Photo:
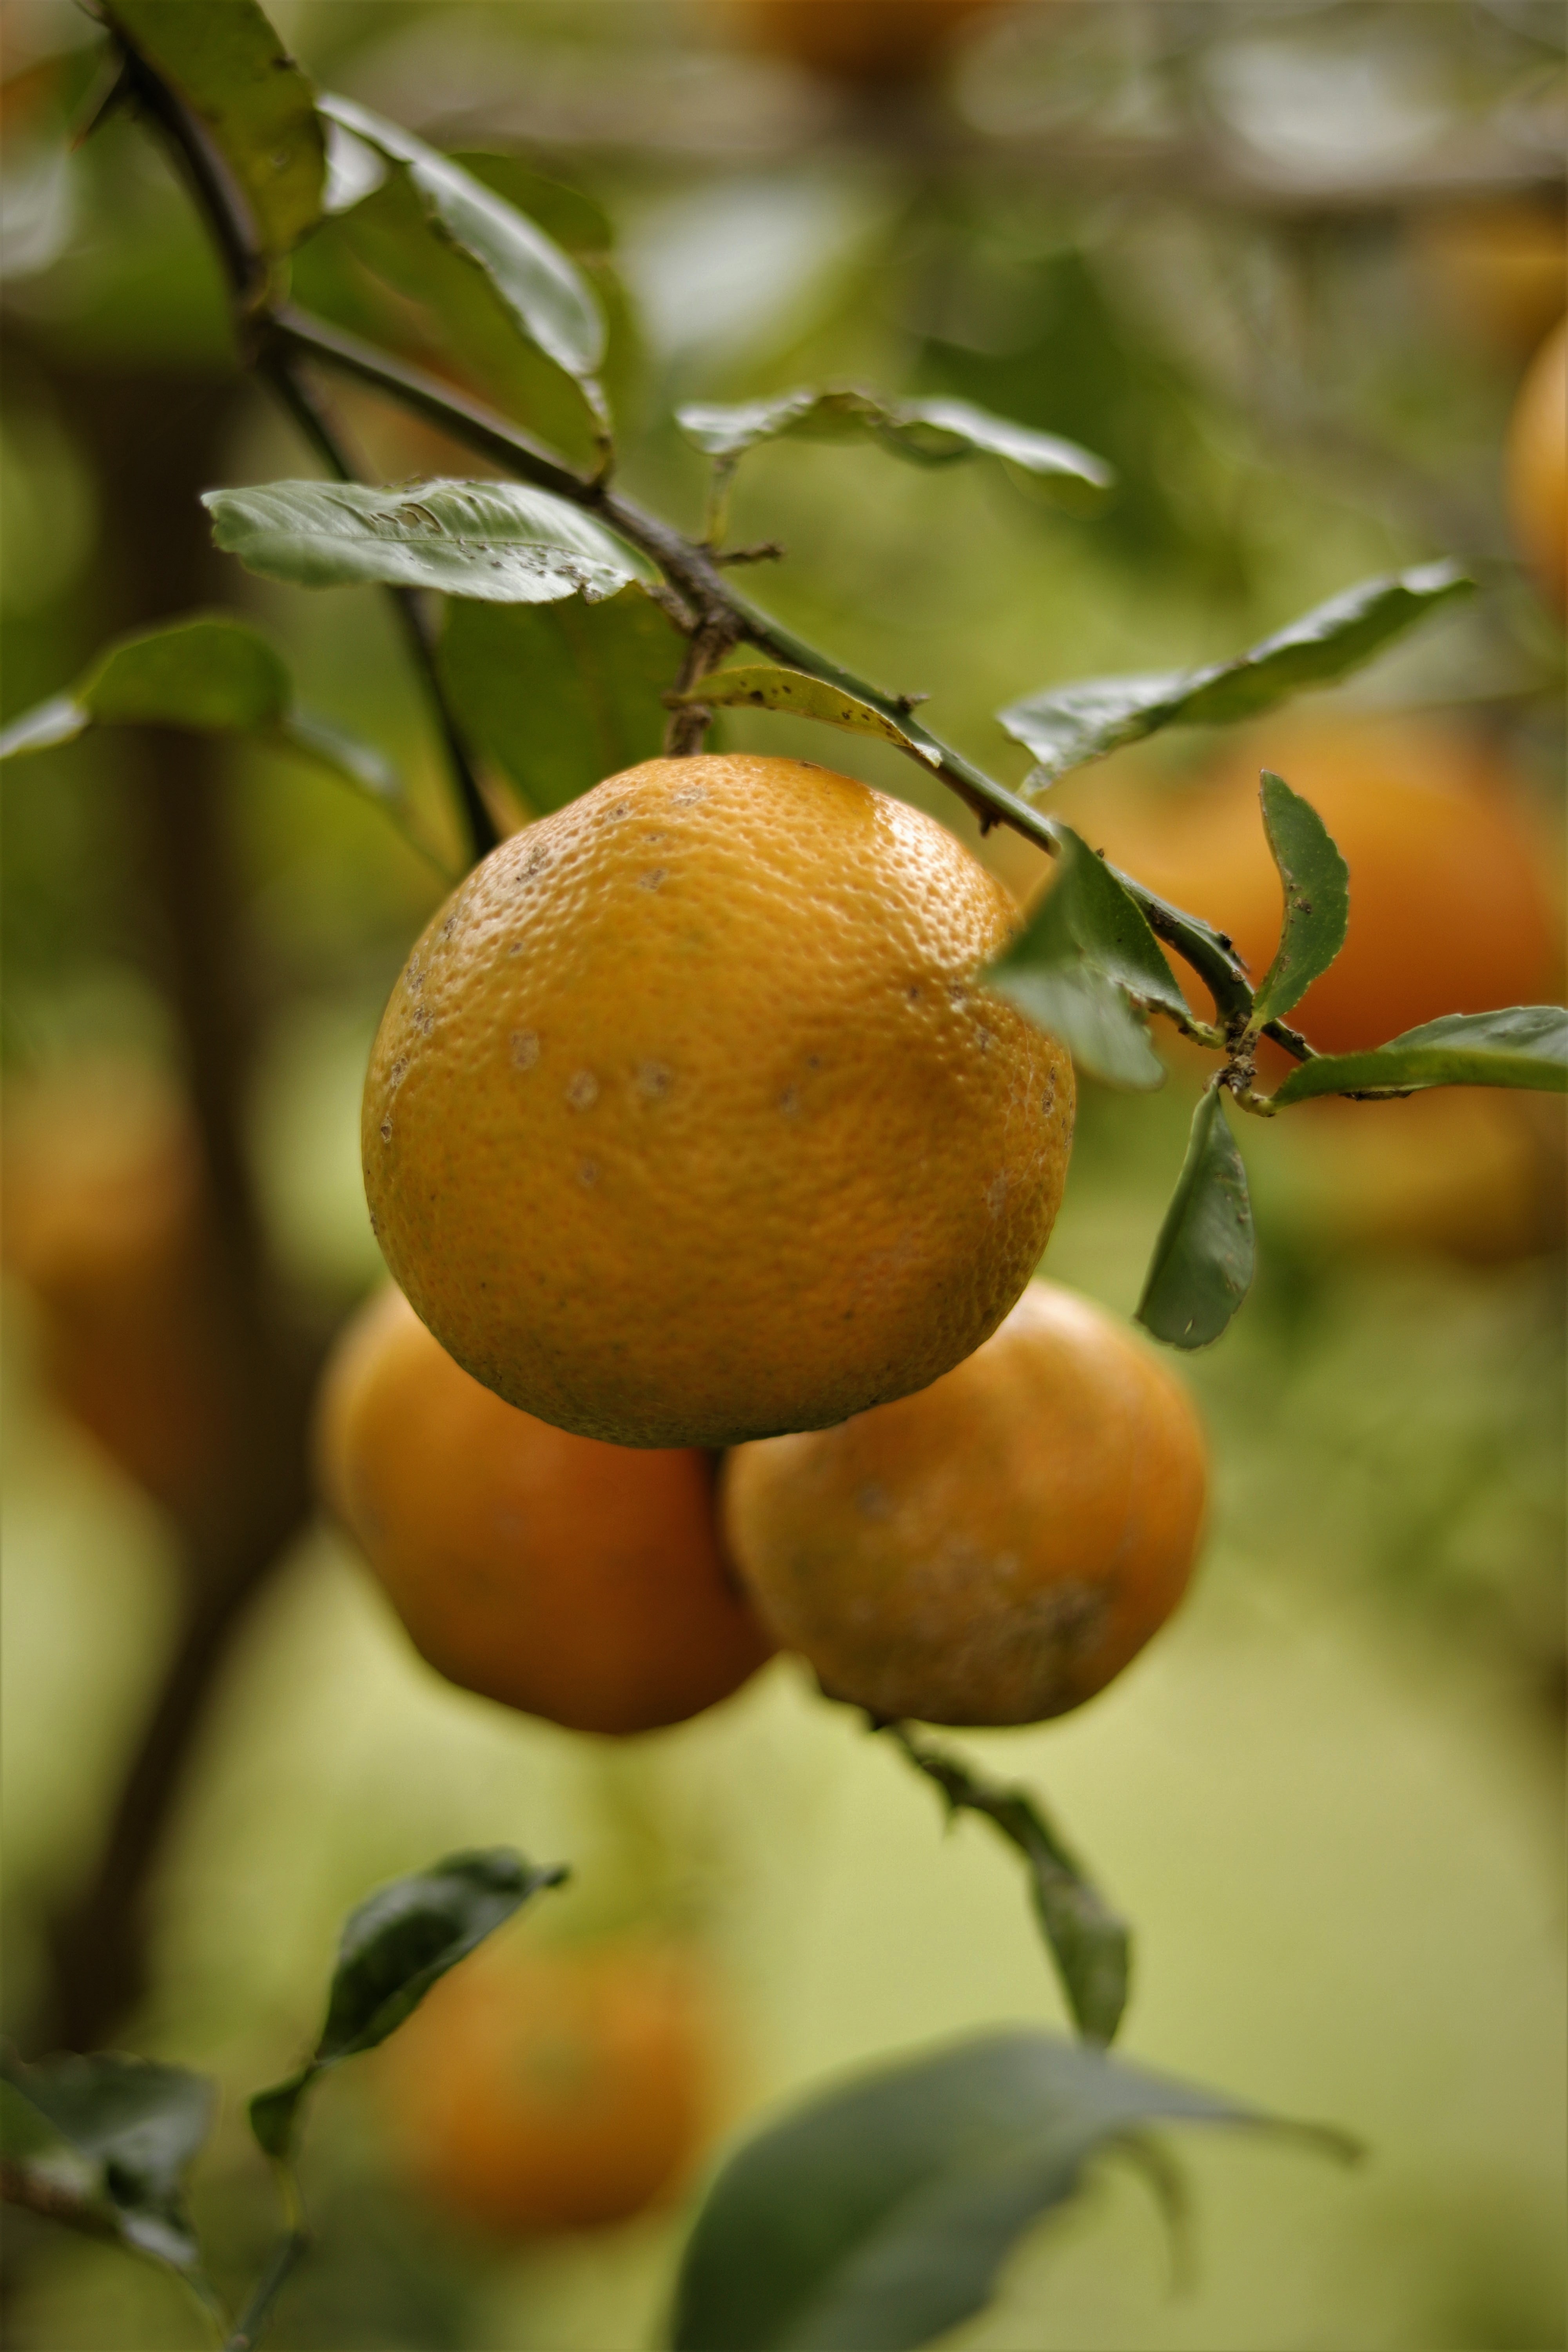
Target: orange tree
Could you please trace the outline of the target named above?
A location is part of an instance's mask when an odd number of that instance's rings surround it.
[[[1165,1020],[1212,1062],[1137,1311],[1152,1338],[1190,1350],[1219,1338],[1253,1277],[1252,1221],[1232,1114],[1274,1118],[1313,1097],[1384,1098],[1446,1085],[1562,1090],[1568,1078],[1568,1019],[1551,1005],[1454,1013],[1352,1052],[1319,1052],[1290,1018],[1346,939],[1347,869],[1320,815],[1283,776],[1263,770],[1259,819],[1279,879],[1284,920],[1260,977],[1223,933],[1100,857],[1045,797],[1058,778],[1163,729],[1254,720],[1296,693],[1339,680],[1471,583],[1444,562],[1357,584],[1226,662],[1170,675],[1099,677],[1024,697],[1000,715],[1037,763],[1019,791],[1002,786],[922,724],[912,696],[886,692],[796,636],[734,585],[734,567],[769,552],[725,544],[730,480],[750,448],[781,438],[848,438],[919,466],[994,457],[1073,500],[1095,498],[1111,476],[1091,451],[953,397],[902,399],[837,386],[679,413],[679,428],[714,465],[707,527],[690,538],[620,489],[601,295],[526,202],[359,106],[314,92],[251,0],[108,0],[109,64],[83,129],[130,107],[176,161],[223,264],[241,362],[278,396],[329,478],[207,494],[217,546],[262,575],[301,588],[372,582],[392,593],[439,722],[475,875],[437,922],[444,936],[516,865],[480,782],[476,751],[521,772],[531,804],[569,836],[646,788],[679,803],[670,771],[730,782],[736,763],[702,753],[713,713],[735,707],[792,714],[891,744],[965,803],[984,830],[1006,825],[1054,860],[1053,887],[1012,938],[971,930],[956,970],[924,973],[994,1015],[1059,1118],[1049,1074],[1066,1050],[1081,1071],[1135,1092],[1161,1080],[1149,1024]],[[1267,2122],[1242,2101],[1145,2074],[1108,2054],[1128,1996],[1129,1934],[1032,1796],[986,1782],[899,1720],[871,1717],[954,1806],[979,1811],[1019,1853],[1080,2040],[990,2034],[827,2092],[744,2147],[712,2184],[688,2245],[672,2326],[676,2345],[919,2344],[977,2310],[1022,2230],[1072,2192],[1094,2151],[1154,2120]],[[275,2257],[237,2319],[213,2294],[184,2204],[184,2177],[211,2122],[207,2087],[183,2070],[85,2052],[6,2067],[5,2190],[15,2201],[169,2263],[189,2281],[230,2346],[253,2344],[309,2238],[292,2167],[307,2095],[321,2074],[392,2034],[435,1981],[559,1873],[500,1851],[454,1856],[376,1895],[348,1921],[320,2044],[297,2074],[251,2103],[255,2137],[279,2170],[287,2222]],[[402,1201],[399,1251],[456,1351],[493,1387],[593,1433],[670,1446],[812,1426],[922,1390],[994,1329],[1029,1275],[1026,1248],[994,1278],[982,1241],[969,1276],[981,1303],[926,1354],[910,1343],[836,1387],[828,1350],[811,1391],[723,1415],[674,1389],[662,1419],[605,1423],[570,1349],[592,1339],[580,1309],[570,1331],[498,1329],[482,1267],[460,1260],[439,1214],[419,1221]],[[98,725],[260,736],[371,793],[411,833],[414,811],[378,755],[301,709],[277,649],[247,623],[199,613],[113,642],[79,682],[8,729],[5,754],[39,753]],[[451,315],[479,299],[534,382],[562,447],[550,446],[438,373],[294,303],[289,257],[311,232],[385,185],[398,197],[395,240],[414,276],[438,255]],[[374,388],[500,474],[389,487],[359,479],[324,384],[334,374]],[[262,1383],[282,1456],[310,1372],[272,1331],[234,1190],[235,1345]],[[262,1467],[270,1509],[193,1614],[192,1677],[292,1522],[300,1495]],[[752,875],[796,865],[816,824],[809,770],[783,781],[762,761],[753,795],[775,837],[747,848]],[[370,1091],[369,1181],[426,1026],[418,952]],[[429,1150],[459,1174],[489,1146],[485,1088],[458,1057],[428,1117]],[[720,890],[742,819],[725,810],[696,863]],[[592,1254],[563,1230],[562,1278],[592,1295]],[[528,1384],[530,1349],[563,1371],[559,1394]],[[858,919],[879,936],[876,862],[860,884]],[[872,1160],[889,1145],[874,1115],[849,1144]],[[707,1380],[700,1297],[682,1341]],[[534,1066],[535,1031],[505,1032],[518,1070]],[[520,719],[517,673],[551,683]],[[754,1275],[763,1316],[796,1303],[770,1296],[765,1260]],[[854,994],[832,1017],[854,1051]],[[661,1386],[658,1363],[629,1367],[643,1392]],[[439,640],[423,598],[450,600]],[[189,1727],[172,1703],[165,1748]],[[484,918],[510,947],[505,908]],[[1202,984],[1195,1010],[1173,966]]]

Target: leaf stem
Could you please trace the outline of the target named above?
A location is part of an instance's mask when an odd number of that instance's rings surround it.
[[[224,2352],[250,2352],[258,2341],[281,2288],[310,2248],[311,2237],[303,2226],[290,2228],[279,2243],[250,2299],[224,2346]]]

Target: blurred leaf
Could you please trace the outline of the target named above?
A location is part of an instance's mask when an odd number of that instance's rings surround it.
[[[0,2108],[5,2159],[82,2199],[85,2220],[95,2215],[127,2245],[187,2274],[199,2270],[199,2249],[185,2205],[184,2173],[209,2134],[216,2111],[216,2087],[207,2080],[183,2069],[122,2055],[61,2055],[27,2066],[7,2056],[0,2064],[5,2095]],[[72,2172],[62,2170],[58,2158],[68,2150],[78,2161]]]
[[[1184,1023],[1188,1009],[1145,918],[1117,876],[1066,824],[1051,824],[1059,847],[1059,871],[1025,928],[982,977],[1067,1046],[1081,1067],[1111,1084],[1145,1090],[1162,1085],[1165,1072],[1149,1040],[1142,1008],[1160,1007]]]
[[[943,397],[891,401],[860,389],[803,389],[737,405],[689,404],[677,411],[677,421],[689,439],[729,468],[744,452],[764,441],[788,436],[830,441],[870,437],[895,454],[920,463],[944,464],[982,453],[1000,457],[1039,477],[1059,477],[1100,491],[1110,486],[1112,472],[1100,459],[1073,443],[992,415],[964,400]]]
[[[681,2264],[672,2336],[675,2352],[896,2352],[930,2343],[984,2306],[1002,2263],[1031,2223],[1073,2194],[1091,2157],[1153,2121],[1195,2121],[1300,2131],[1228,2098],[1124,2064],[1092,2047],[1018,2031],[991,2032],[883,2069],[814,2098],[746,2144],[723,2168],[700,2210]],[[1344,2156],[1352,2149],[1339,2135],[1311,2132],[1317,2145]]]
[[[266,2153],[285,2162],[291,2158],[300,2104],[315,2080],[346,2058],[377,2046],[412,2012],[429,1988],[539,1891],[561,1883],[564,1868],[530,1866],[516,1851],[505,1847],[457,1853],[382,1888],[356,1908],[345,1924],[331,1990],[327,2018],[312,2057],[295,2075],[251,2099],[251,2129]]]
[[[310,588],[375,583],[426,588],[496,603],[542,603],[578,594],[593,600],[608,596],[647,572],[641,559],[585,515],[545,492],[514,483],[436,479],[399,488],[299,480],[205,493],[216,544],[260,575]]]
[[[967,1809],[984,1816],[1023,1855],[1029,1868],[1032,1900],[1079,2032],[1102,2044],[1113,2040],[1127,2004],[1130,1970],[1130,1935],[1126,1924],[1112,1912],[1077,1860],[1058,1838],[1030,1791],[1021,1787],[997,1787],[960,1759],[916,1739],[901,1723],[887,1727],[910,1761],[942,1790],[951,1812]]]
[[[321,100],[321,111],[360,138],[405,167],[433,225],[482,270],[520,329],[554,362],[580,382],[591,382],[605,355],[605,324],[590,286],[566,255],[536,224],[467,172],[407,132],[346,99],[331,95]]]
[[[1316,810],[1273,772],[1263,771],[1260,790],[1264,825],[1284,893],[1284,920],[1275,958],[1257,992],[1253,1019],[1256,1026],[1289,1013],[1338,955],[1344,943],[1349,919],[1348,868]]]
[[[1337,1055],[1320,1055],[1292,1069],[1271,1098],[1279,1106],[1330,1093],[1415,1090],[1447,1085],[1488,1086],[1558,1092],[1568,1091],[1568,1013],[1556,1006],[1524,1006],[1478,1013],[1447,1015],[1419,1026],[1374,1049]]]
[[[576,598],[538,606],[502,606],[455,600],[449,607],[438,656],[442,677],[468,735],[500,762],[538,814],[561,807],[603,779],[659,753],[668,715],[661,698],[678,670],[681,646],[665,615],[635,586],[594,605]]]
[[[1098,678],[1040,692],[998,712],[1001,725],[1037,757],[1026,789],[1042,790],[1069,770],[1171,726],[1227,723],[1254,716],[1300,691],[1331,684],[1368,661],[1391,640],[1457,596],[1472,593],[1474,584],[1450,563],[1436,563],[1359,584],[1332,599],[1231,661],[1194,670]]]
[[[685,693],[670,698],[676,703],[716,708],[748,707],[773,709],[814,719],[849,731],[879,736],[934,767],[941,765],[941,750],[847,690],[807,673],[767,664],[739,666],[711,673]]]
[[[273,257],[286,254],[320,218],[325,178],[325,142],[310,83],[286,52],[262,10],[249,0],[104,0],[103,14],[110,25],[195,113],[207,129],[250,207],[261,247]]]
[[[1217,1084],[1211,1084],[1201,1098],[1194,1117],[1186,1157],[1155,1246],[1136,1318],[1154,1337],[1188,1351],[1206,1346],[1220,1336],[1249,1289],[1254,1271],[1254,1237],[1246,1171],[1225,1114]]]

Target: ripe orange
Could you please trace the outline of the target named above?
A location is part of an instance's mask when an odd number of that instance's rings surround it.
[[[754,45],[845,80],[870,82],[915,79],[926,72],[960,26],[994,0],[743,0],[737,13],[745,35]]]
[[[716,1528],[712,1465],[699,1452],[625,1449],[569,1434],[520,1412],[469,1378],[443,1349],[390,1286],[345,1328],[325,1373],[317,1411],[321,1487],[336,1515],[355,1537],[422,1656],[455,1684],[574,1729],[626,1735],[681,1721],[731,1694],[772,1651],[731,1584]]]
[[[1568,606],[1568,320],[1565,317],[1547,337],[1524,376],[1510,425],[1506,455],[1508,499],[1515,539],[1522,557],[1545,594],[1561,611]]]
[[[508,1938],[476,1953],[440,1980],[377,2058],[381,2087],[406,2168],[426,2192],[456,2214],[510,2236],[548,2233],[609,2224],[635,2216],[677,2184],[700,2145],[710,2105],[704,1988],[693,1967],[676,1951],[633,1944],[545,1950]]]
[[[819,1426],[927,1384],[993,1330],[1037,1265],[1059,1203],[1069,1147],[1074,1091],[1066,1053],[974,978],[1016,920],[1008,896],[938,822],[851,779],[795,760],[731,755],[649,761],[502,843],[462,884],[421,938],[384,1015],[367,1076],[362,1135],[368,1197],[384,1255],[420,1317],[473,1377],[542,1421],[628,1446],[722,1445],[783,1430]]]
[[[11,1089],[5,1132],[4,1249],[5,1262],[39,1305],[45,1380],[62,1406],[137,1485],[190,1524],[221,1497],[237,1432],[236,1388],[215,1290],[218,1267],[207,1215],[200,1151],[187,1111],[174,1088],[153,1071],[121,1061],[94,1060],[66,1075]]]
[[[1205,1495],[1205,1446],[1194,1406],[1175,1374],[1123,1325],[1090,1303],[1048,1283],[1028,1287],[998,1331],[962,1364],[923,1391],[816,1433],[780,1437],[740,1448],[726,1463],[722,1513],[730,1542],[759,1614],[781,1643],[805,1655],[829,1695],[889,1717],[973,1726],[1030,1723],[1076,1707],[1110,1683],[1172,1612],[1186,1586],[1199,1540]]]

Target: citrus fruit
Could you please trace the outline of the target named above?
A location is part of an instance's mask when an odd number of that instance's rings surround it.
[[[1016,921],[1009,897],[935,820],[854,780],[793,759],[701,755],[633,767],[500,845],[465,881],[419,940],[382,1020],[366,1079],[362,1140],[372,1218],[392,1272],[426,1324],[475,1379],[547,1423],[626,1446],[718,1445],[821,1424],[927,1384],[993,1330],[1034,1269],[1060,1202],[1074,1096],[1068,1056],[975,977]]]
[[[356,1538],[422,1656],[453,1683],[579,1730],[625,1735],[681,1721],[731,1693],[770,1653],[772,1645],[735,1592],[719,1544],[710,1461],[697,1451],[628,1450],[564,1433],[514,1408],[464,1373],[388,1286],[344,1329],[325,1372],[317,1411],[321,1487],[333,1511]]]
[[[1510,425],[1506,455],[1508,499],[1516,543],[1544,593],[1561,611],[1568,603],[1568,319],[1563,320],[1548,336],[1524,376]]]
[[[540,1948],[505,1941],[483,1948],[440,1979],[379,2056],[380,2087],[405,2166],[426,2193],[451,2211],[505,2235],[533,2235],[603,2225],[629,2219],[677,2184],[703,2138],[710,2099],[704,1986],[679,1951],[630,1942],[582,1948]]]
[[[1473,345],[1478,331],[1498,348],[1524,357],[1532,350],[1563,310],[1568,247],[1562,203],[1515,196],[1417,212],[1408,225],[1421,272],[1468,345]]]
[[[854,1417],[837,1428],[750,1444],[728,1457],[723,1482],[723,1524],[756,1611],[780,1643],[805,1656],[827,1693],[884,1717],[974,1726],[1028,1723],[1072,1709],[1105,1686],[1169,1616],[1188,1583],[1206,1499],[1205,1446],[1195,1412],[1182,1383],[1129,1329],[1094,1305],[1052,1284],[1033,1283],[991,1339],[923,1392]]]

